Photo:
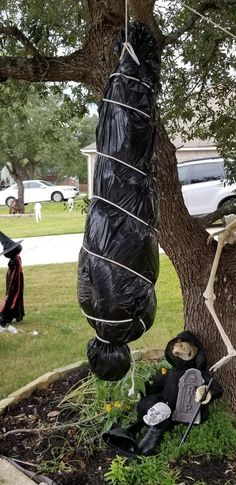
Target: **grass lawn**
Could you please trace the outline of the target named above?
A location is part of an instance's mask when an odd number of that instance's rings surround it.
[[[0,334],[0,357],[1,373],[0,398],[2,398],[40,375],[57,367],[85,359],[88,339],[94,336],[94,331],[83,316],[77,302],[76,290],[77,284],[77,263],[68,263],[67,264],[45,265],[24,268],[25,288],[24,294],[26,315],[23,323],[18,326],[26,332],[39,331],[39,336],[31,336],[26,333],[14,335],[6,333]],[[161,255],[161,267],[157,287],[158,309],[155,321],[152,328],[142,337],[131,344],[131,349],[164,348],[167,341],[183,328],[181,292],[177,276],[167,256]],[[0,300],[4,298],[6,269],[0,269]],[[13,230],[9,237],[18,237],[21,235]]]
[[[76,203],[76,207],[73,211],[69,212],[66,203],[44,202],[42,204],[42,219],[40,223],[36,223],[34,216],[20,217],[1,217],[9,214],[9,209],[5,206],[0,206],[0,221],[1,231],[8,235],[11,238],[17,238],[38,236],[80,233],[84,231],[85,219],[86,215],[82,214],[79,208],[77,208],[78,202]],[[30,214],[34,212],[33,204],[28,204],[25,208],[25,213]]]

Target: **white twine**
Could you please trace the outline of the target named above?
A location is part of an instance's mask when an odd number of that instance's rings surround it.
[[[109,158],[122,164],[142,174],[142,175],[147,176],[147,174],[139,169],[138,169],[135,167],[129,164],[128,163],[121,160],[110,155],[102,153],[97,151],[96,153],[99,155]]]
[[[131,377],[131,387],[128,391],[128,396],[130,397],[134,395],[135,393],[135,383],[134,379],[135,367],[135,362],[132,352],[131,354],[132,363],[131,366],[132,364]]]
[[[208,23],[210,23],[222,31],[235,39],[236,39],[236,36],[232,33],[218,24],[213,21],[199,12],[188,5],[187,5],[181,0],[180,1],[180,3],[186,8],[200,17]]]
[[[111,259],[105,257],[93,252],[89,250],[83,245],[83,249],[90,254],[100,259],[104,260],[108,262],[116,265],[134,274],[140,278],[144,280],[150,284],[153,285],[153,283],[148,279],[142,275],[128,267]]]
[[[125,0],[125,41],[123,44],[123,48],[121,54],[120,59],[122,58],[126,50],[137,64],[138,65],[140,65],[139,59],[138,58],[131,44],[131,43],[128,42],[128,0]]]
[[[131,322],[132,320],[133,319],[117,320],[111,320],[101,319],[96,317],[92,317],[87,314],[82,310],[83,315],[92,320],[108,323],[122,323]]]
[[[126,214],[142,223],[148,227],[152,228],[153,230],[157,232],[157,229],[156,229],[151,226],[145,221],[134,215],[128,211],[116,204],[112,202],[107,199],[101,197],[97,195],[95,195],[94,194],[93,199],[98,199],[111,205],[126,213]]]
[[[142,81],[138,78],[137,78],[130,76],[124,74],[119,72],[116,72],[112,74],[111,73],[110,78],[115,76],[119,76],[138,82],[143,85],[149,89],[154,93],[154,90],[146,83]]]
[[[119,105],[126,108],[133,110],[139,113],[148,118],[150,118],[150,115],[149,115],[141,110],[138,109],[132,106],[116,101],[111,99],[103,98],[103,101],[110,103]]]
[[[104,343],[110,344],[111,342],[107,340],[103,339],[96,334],[96,338],[100,341]]]

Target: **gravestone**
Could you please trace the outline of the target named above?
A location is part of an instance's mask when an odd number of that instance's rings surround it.
[[[204,384],[204,380],[200,371],[196,369],[188,369],[180,379],[179,382],[179,387],[177,400],[176,404],[176,408],[172,415],[172,420],[185,423],[190,423],[199,405],[199,403],[195,401],[195,394],[197,387],[198,387]],[[199,424],[201,421],[201,414],[200,410],[194,421],[195,424]]]

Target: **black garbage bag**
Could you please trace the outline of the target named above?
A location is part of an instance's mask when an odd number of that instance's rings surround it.
[[[156,93],[159,85],[160,60],[158,47],[152,34],[145,24],[137,22],[130,28],[128,40],[132,45],[140,63],[139,66],[126,50],[122,56],[115,72],[110,78],[99,108],[99,123],[97,129],[97,156],[94,177],[93,197],[90,204],[86,223],[84,239],[79,260],[79,302],[89,323],[96,330],[96,337],[88,342],[88,358],[93,372],[103,380],[120,380],[130,368],[130,353],[127,343],[139,338],[153,323],[156,311],[156,299],[154,287],[158,274],[159,263],[156,230],[158,222],[158,194],[156,180],[156,162],[154,158]],[[123,45],[122,40],[115,49],[121,55]]]

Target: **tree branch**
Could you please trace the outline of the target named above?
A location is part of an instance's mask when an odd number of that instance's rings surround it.
[[[32,58],[24,57],[0,57],[0,83],[10,79],[24,80],[31,82],[43,82],[48,81],[57,82],[72,81],[79,82],[84,84],[100,97],[104,87],[104,82],[109,76],[117,61],[117,58],[113,52],[114,46],[117,41],[121,29],[124,25],[124,7],[123,0],[89,0],[88,4],[90,20],[88,23],[88,29],[83,48],[80,49],[67,56],[49,57],[36,55],[35,50]]]
[[[42,57],[39,51],[38,50],[28,38],[16,25],[12,26],[8,26],[4,27],[1,23],[0,25],[0,34],[7,36],[14,37],[21,42],[21,43],[26,49],[26,51],[34,57]]]
[[[215,222],[223,218],[224,216],[232,214],[236,214],[236,198],[232,198],[224,203],[220,208],[213,212],[205,216],[197,217],[200,222],[202,227],[206,228],[208,227]]]
[[[10,57],[0,57],[0,79],[12,79],[25,80],[30,82],[53,81],[77,81],[86,82],[87,78],[91,72],[91,63],[87,57],[85,52],[81,51],[77,51],[76,56],[72,59],[66,56],[52,57],[29,58],[25,57],[14,58]]]
[[[166,37],[166,45],[169,44],[175,43],[184,33],[192,29],[200,18],[198,14],[196,13],[192,13],[184,24],[179,28],[175,31],[170,34]],[[197,8],[196,9],[197,12],[203,15],[205,13],[210,10],[216,10],[221,8],[225,6],[225,2],[219,2],[216,0],[208,0],[210,1],[205,1]],[[231,1],[236,3],[236,0]]]
[[[162,49],[166,42],[166,38],[159,27],[155,19],[153,14],[153,10],[155,2],[152,0],[146,1],[148,0],[130,0],[130,5],[133,13],[136,20],[140,20],[144,22],[148,25],[155,37],[159,47]]]

